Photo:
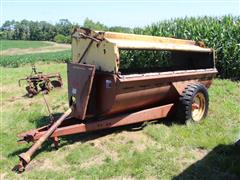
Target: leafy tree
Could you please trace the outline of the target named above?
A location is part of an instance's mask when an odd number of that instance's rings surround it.
[[[91,19],[87,18],[86,18],[83,24],[83,27],[95,30],[108,30],[108,27],[103,24],[99,22],[93,22]]]
[[[58,34],[61,34],[67,36],[70,34],[71,34],[73,24],[72,26],[72,23],[67,19],[60,19],[58,23],[57,22],[56,27]]]
[[[58,43],[70,43],[71,41],[71,40],[70,36],[65,36],[61,34],[57,34],[54,38],[54,41]]]
[[[132,29],[127,27],[115,26],[111,27],[107,30],[114,32],[118,32],[129,33],[133,33]]]

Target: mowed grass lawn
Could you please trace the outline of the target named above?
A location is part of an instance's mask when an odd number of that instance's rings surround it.
[[[35,41],[19,40],[0,40],[0,49],[1,51],[4,50],[15,48],[23,49],[30,48],[36,48],[49,46],[53,45],[47,42],[41,41]]]
[[[1,139],[0,150],[1,154],[0,163],[0,167],[1,179],[14,179],[18,178],[23,179],[95,179],[116,178],[120,179],[127,178],[140,179],[138,178],[153,179],[240,179],[240,149],[232,144],[240,137],[240,83],[227,80],[215,79],[209,91],[210,101],[209,116],[205,120],[198,124],[181,125],[167,120],[156,122],[146,123],[142,125],[122,127],[111,130],[72,136],[61,138],[60,147],[57,151],[52,147],[50,142],[45,143],[31,162],[23,174],[16,174],[10,170],[18,163],[18,159],[17,155],[27,150],[31,144],[26,144],[18,145],[16,142],[18,133],[41,126],[48,123],[47,112],[42,96],[39,95],[31,99],[25,97],[25,91],[24,86],[18,87],[17,80],[29,74],[31,70],[31,65],[15,68],[0,68],[2,76],[2,83],[1,87],[2,91],[2,110],[0,131]],[[37,65],[38,70],[44,72],[61,72],[64,82],[64,88],[53,91],[46,97],[54,114],[63,112],[68,108],[67,101],[66,64],[61,63],[59,64],[50,63]]]

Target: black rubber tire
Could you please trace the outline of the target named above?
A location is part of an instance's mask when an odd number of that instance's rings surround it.
[[[191,84],[186,87],[179,99],[179,103],[177,109],[177,118],[179,122],[184,123],[194,123],[202,121],[207,116],[208,112],[209,102],[209,98],[207,89],[204,85],[199,83],[200,84]],[[195,96],[198,93],[202,93],[205,99],[205,108],[201,119],[199,120],[201,121],[194,121],[192,115],[192,106],[193,100]]]
[[[62,85],[60,81],[56,80],[52,80],[51,83],[54,88],[58,88],[62,87]]]

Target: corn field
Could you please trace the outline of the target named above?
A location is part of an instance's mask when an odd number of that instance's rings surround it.
[[[17,67],[28,64],[34,64],[38,62],[47,62],[45,63],[54,62],[58,62],[56,63],[63,62],[70,62],[71,60],[71,51],[69,50],[65,50],[63,51],[55,52],[37,53],[20,55],[6,56],[1,56],[0,61],[0,66],[7,67]]]
[[[193,18],[195,17],[187,18],[179,18],[170,20],[162,21],[158,23],[154,23],[144,28],[135,28],[133,33],[140,34],[153,35],[158,36],[173,37],[185,39],[191,39],[199,41],[204,41],[205,45],[216,50],[216,66],[219,72],[219,76],[222,78],[240,79],[240,16],[223,16],[221,17],[203,17]]]

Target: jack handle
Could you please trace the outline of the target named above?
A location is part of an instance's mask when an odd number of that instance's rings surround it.
[[[22,173],[25,169],[25,168],[30,161],[31,161],[31,157],[41,146],[54,132],[63,121],[64,120],[72,113],[73,107],[72,105],[58,120],[54,122],[52,126],[48,129],[46,133],[37,140],[31,147],[28,151],[19,155],[19,160],[20,160],[18,164],[12,169],[15,171],[19,173]]]

